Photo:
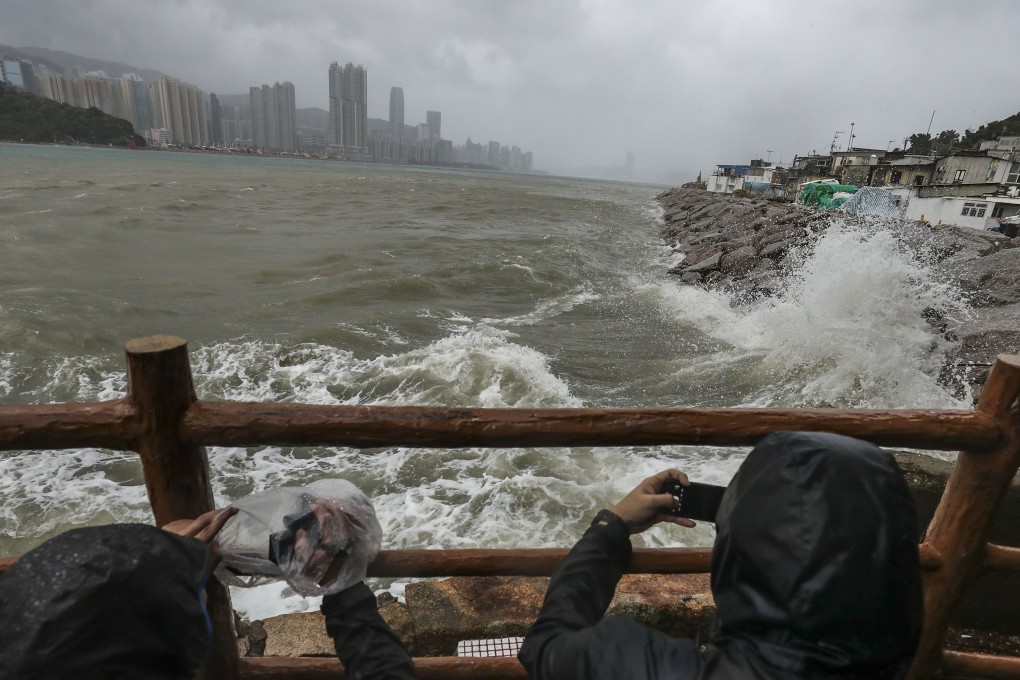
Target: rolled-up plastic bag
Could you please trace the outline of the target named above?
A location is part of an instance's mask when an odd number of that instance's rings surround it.
[[[365,578],[368,564],[378,555],[382,532],[369,498],[353,484],[345,480],[327,478],[302,487],[279,487],[246,497],[233,504],[239,511],[217,535],[223,557],[216,574],[227,585],[248,587],[284,579],[299,594],[309,596],[336,593]]]

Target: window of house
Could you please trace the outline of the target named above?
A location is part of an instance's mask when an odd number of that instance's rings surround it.
[[[916,175],[914,179],[914,185],[917,186],[922,186],[924,183],[924,176],[922,175]]]
[[[1003,204],[996,204],[992,212],[991,217],[996,218],[1001,218],[1003,213]]]
[[[962,216],[978,217],[984,217],[987,209],[987,203],[965,202],[961,213]]]
[[[1017,184],[1020,183],[1020,162],[1013,162],[1008,173],[1007,179],[1007,183]]]
[[[891,180],[890,180],[892,184],[896,184],[900,183],[901,179],[901,171],[893,171],[891,175]]]
[[[954,182],[962,182],[966,174],[966,170],[960,169],[955,172],[954,178]]]
[[[944,182],[945,178],[945,168],[939,168],[936,173],[936,183],[940,183]]]

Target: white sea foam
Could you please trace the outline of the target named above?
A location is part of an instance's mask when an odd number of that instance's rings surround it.
[[[540,301],[532,311],[522,315],[499,319],[491,318],[482,319],[481,323],[499,326],[510,326],[535,325],[570,311],[580,305],[598,300],[602,297],[586,286],[574,289],[561,296]]]
[[[963,407],[970,401],[956,399],[936,381],[950,343],[938,335],[924,318],[927,309],[950,317],[969,313],[960,292],[950,284],[937,279],[927,267],[913,258],[889,231],[847,224],[833,226],[822,236],[800,270],[789,277],[784,294],[747,306],[734,306],[728,293],[685,286],[661,292],[661,303],[668,310],[727,348],[716,355],[703,356],[702,361],[745,361],[758,375],[759,390],[747,399],[748,405],[831,405],[865,407]],[[696,370],[697,361],[681,370]]]

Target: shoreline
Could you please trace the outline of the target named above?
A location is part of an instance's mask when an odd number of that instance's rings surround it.
[[[801,267],[801,254],[810,252],[835,215],[797,204],[736,197],[694,189],[673,188],[656,196],[663,210],[661,238],[673,253],[684,255],[683,260],[668,271],[683,284],[728,291],[737,305],[783,294],[784,280]],[[969,391],[975,404],[996,356],[1020,351],[1020,275],[1020,237],[1011,239],[999,233],[954,226],[933,226],[907,220],[888,225],[900,243],[940,279],[958,287],[971,312],[961,318],[950,318],[930,309],[924,314],[934,332],[955,345],[945,358],[938,381],[962,399]]]

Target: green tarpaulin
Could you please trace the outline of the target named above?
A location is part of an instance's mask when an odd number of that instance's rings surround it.
[[[800,202],[806,205],[815,206],[822,210],[832,210],[837,208],[847,199],[844,197],[835,198],[834,193],[855,193],[859,188],[854,185],[849,185],[818,183],[805,186],[800,195]]]

